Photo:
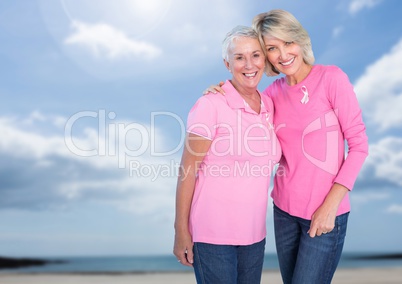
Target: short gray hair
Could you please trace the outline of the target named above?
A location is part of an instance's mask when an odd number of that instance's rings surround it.
[[[258,34],[257,33],[253,28],[239,25],[234,28],[229,32],[226,35],[226,36],[223,41],[222,46],[222,55],[223,59],[227,61],[229,60],[228,55],[229,57],[229,50],[232,46],[234,40],[240,37],[244,37],[251,38],[259,40]],[[265,49],[262,48],[265,56]]]
[[[297,19],[290,13],[286,11],[277,9],[264,13],[262,13],[254,17],[252,27],[258,34],[261,45],[265,48],[263,37],[268,35],[287,42],[294,42],[302,47],[303,58],[304,62],[313,66],[315,60],[312,48],[311,40],[308,33]],[[279,73],[270,62],[267,62],[266,74],[269,76],[277,76]]]

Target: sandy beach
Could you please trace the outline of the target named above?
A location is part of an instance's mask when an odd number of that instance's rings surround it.
[[[3,284],[85,284],[150,284],[158,284],[162,283],[171,284],[190,284],[195,282],[193,273],[154,273],[150,274],[0,274],[0,283]],[[338,269],[333,280],[332,284],[398,284],[402,283],[402,267],[394,268],[370,268],[348,269]],[[264,271],[261,283],[278,284],[282,283],[279,271]]]

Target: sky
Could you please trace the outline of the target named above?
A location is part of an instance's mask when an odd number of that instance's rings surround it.
[[[288,10],[295,15],[310,34],[317,64],[336,65],[348,74],[360,103],[369,138],[370,152],[351,194],[352,209],[344,251],[355,252],[402,252],[402,91],[402,2],[398,0],[280,1],[212,0],[200,1],[172,0],[15,0],[0,2],[0,255],[17,256],[86,256],[171,254],[174,234],[173,226],[176,181],[182,150],[187,114],[207,86],[231,78],[221,58],[221,43],[226,33],[237,25],[250,25],[254,15],[276,8]],[[272,203],[270,199],[267,220],[267,253],[275,252],[272,219]],[[264,77],[258,89],[262,90],[278,77]]]

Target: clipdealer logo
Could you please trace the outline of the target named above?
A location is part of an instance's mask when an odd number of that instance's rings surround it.
[[[271,159],[269,162],[263,165],[256,165],[249,161],[235,161],[231,164],[227,163],[228,164],[214,165],[201,163],[199,175],[213,177],[227,178],[236,177],[270,177],[275,170],[277,175],[282,175],[286,172],[274,162]],[[134,160],[130,162],[129,173],[131,178],[132,177],[150,178],[152,182],[155,181],[159,178],[174,177],[178,177],[180,172],[181,179],[185,179],[188,175],[191,168],[186,169],[181,165],[173,160],[166,164],[143,164],[138,161]]]
[[[162,177],[176,175],[181,165],[177,163],[155,164],[150,163],[144,164],[137,160],[129,159],[139,157],[147,153],[152,157],[165,157],[170,156],[180,151],[184,144],[186,133],[185,123],[178,115],[170,112],[151,112],[149,127],[137,122],[126,123],[114,121],[116,117],[116,113],[112,111],[108,113],[104,108],[97,111],[85,111],[77,112],[66,121],[64,137],[66,146],[70,152],[78,156],[84,157],[103,156],[112,156],[117,157],[118,163],[118,168],[125,168],[130,166],[130,176],[142,176],[146,177],[158,175]],[[307,125],[302,134],[301,145],[303,153],[308,160],[316,166],[331,174],[335,175],[339,168],[339,163],[338,159],[339,153],[339,130],[334,128],[339,126],[337,115],[337,111],[329,111],[322,116],[316,119]],[[165,151],[157,151],[156,147],[157,135],[156,130],[156,118],[163,119],[173,119],[178,126],[180,133],[180,140],[172,149]],[[73,129],[82,119],[93,119],[97,124],[97,140],[93,146],[83,146],[75,143],[73,136]],[[320,159],[309,153],[305,141],[308,135],[325,128],[329,130],[326,133],[325,155],[324,159]],[[133,149],[133,146],[127,143],[127,136],[133,133],[137,134],[138,139],[137,148]],[[247,143],[252,140],[256,137],[245,137],[242,142]],[[272,154],[277,153],[276,144],[272,142]],[[232,153],[233,149],[227,149],[219,155]],[[233,143],[233,137],[228,137],[227,139],[230,145],[240,143]],[[278,133],[282,128],[286,128],[286,125],[279,125],[276,129]],[[252,152],[253,155],[260,156],[268,153],[256,153]],[[220,174],[225,174],[226,169],[222,168],[217,171],[219,172],[224,171]],[[258,127],[255,125],[251,125],[250,129]],[[283,175],[285,175],[285,169],[281,169]],[[231,127],[227,124],[226,128]],[[249,133],[248,129],[245,133]]]
[[[112,112],[106,113],[106,110],[102,109],[98,111],[83,111],[73,114],[67,121],[65,127],[64,136],[65,144],[71,153],[82,157],[105,156],[112,156],[118,158],[118,168],[126,168],[128,161],[127,157],[139,157],[149,152],[152,157],[160,157],[169,156],[178,152],[181,148],[184,142],[185,134],[185,126],[183,120],[176,114],[169,112],[151,112],[149,128],[137,122],[125,123],[112,122],[116,117],[116,113]],[[177,123],[181,133],[179,143],[172,149],[165,151],[157,151],[156,143],[157,139],[156,126],[156,118],[164,119],[173,118]],[[73,131],[75,124],[84,119],[93,119],[97,124],[97,140],[92,148],[85,148],[81,145],[78,145],[74,140]],[[127,142],[129,134],[136,134],[138,138],[136,142],[139,146],[135,149]]]

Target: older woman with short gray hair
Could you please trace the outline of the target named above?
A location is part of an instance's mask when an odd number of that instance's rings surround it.
[[[272,126],[273,106],[269,97],[260,95],[257,87],[265,71],[266,63],[265,54],[259,42],[257,33],[250,27],[239,26],[229,32],[223,42],[222,53],[224,64],[232,76],[222,87],[226,91],[226,96],[203,96],[195,104],[188,115],[186,144],[184,148],[177,186],[174,253],[181,264],[194,267],[197,283],[228,284],[239,283],[260,284],[264,257],[266,230],[266,215],[269,185],[271,172],[281,156],[281,150]]]

